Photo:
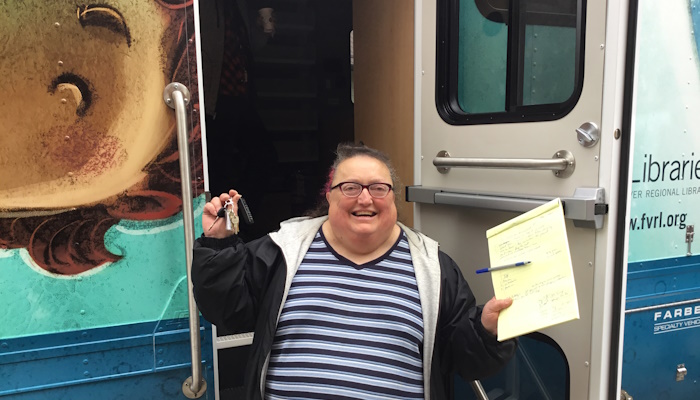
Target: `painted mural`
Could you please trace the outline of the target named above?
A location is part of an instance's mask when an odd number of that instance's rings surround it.
[[[0,94],[0,237],[0,298],[5,306],[1,312],[0,338],[160,319],[168,308],[175,318],[186,311],[186,282],[180,194],[179,162],[174,112],[163,103],[163,88],[172,81],[182,82],[191,89],[189,138],[195,205],[201,207],[203,188],[192,0],[113,0],[92,4],[61,0],[8,0],[0,3]]]
[[[698,57],[700,42],[700,0],[675,0],[671,1],[640,1],[635,82],[635,109],[633,115],[633,127],[635,134],[631,191],[631,212],[629,224],[629,262],[641,261],[700,254],[700,245],[697,234],[689,250],[685,239],[688,225],[700,228],[700,135],[697,122],[700,109],[700,61]]]

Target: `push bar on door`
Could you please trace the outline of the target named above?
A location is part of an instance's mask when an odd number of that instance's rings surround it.
[[[406,191],[406,201],[420,203],[449,205],[503,211],[526,212],[550,201],[558,196],[528,196],[520,194],[487,193],[469,192],[451,189],[417,186],[407,186]],[[572,197],[560,197],[563,204],[565,218],[573,220],[574,226],[578,227],[599,229],[603,227],[604,216],[608,211],[608,206],[605,202],[605,188],[585,187],[576,189]]]

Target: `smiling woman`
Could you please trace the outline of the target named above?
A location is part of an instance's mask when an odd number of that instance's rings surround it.
[[[0,31],[5,39],[1,44],[3,56],[0,60],[1,125],[0,146],[0,248],[26,248],[37,265],[52,273],[66,275],[78,274],[119,258],[107,250],[104,243],[104,233],[121,219],[146,220],[161,219],[174,215],[181,207],[178,158],[173,112],[163,103],[162,92],[166,84],[174,80],[189,84],[196,81],[194,48],[185,44],[193,37],[192,21],[185,21],[182,1],[155,0],[150,2],[112,1],[108,3],[79,5],[69,1],[37,1],[5,2],[0,17]],[[197,113],[192,111],[193,176],[202,177]],[[191,88],[194,111],[198,109],[198,95],[195,87]],[[197,188],[201,188],[201,179],[195,179]]]
[[[240,195],[235,189],[214,198],[204,206],[202,225],[213,227],[194,243],[192,272],[193,291],[202,315],[219,328],[234,333],[256,330],[247,369],[245,398],[258,399],[271,397],[290,398],[302,393],[346,397],[361,393],[363,398],[446,399],[452,374],[457,372],[466,380],[474,380],[494,372],[503,366],[515,352],[516,340],[496,341],[498,314],[512,302],[493,299],[478,308],[472,293],[454,261],[440,250],[436,241],[399,223],[393,187],[397,183],[388,156],[364,145],[340,144],[324,193],[326,214],[317,217],[296,218],[283,222],[278,230],[262,238],[246,243],[215,220],[222,203],[232,200],[234,214]]]

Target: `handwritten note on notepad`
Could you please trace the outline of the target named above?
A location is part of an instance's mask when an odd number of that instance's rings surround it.
[[[501,341],[564,322],[579,318],[579,312],[572,266],[561,200],[557,198],[547,203],[487,231],[487,235],[491,266],[503,265],[523,261],[532,261],[529,265],[493,271],[491,275],[496,298],[501,299],[511,297],[514,303],[500,313],[498,324],[498,340]]]

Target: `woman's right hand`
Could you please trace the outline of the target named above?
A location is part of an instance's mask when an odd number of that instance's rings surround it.
[[[228,199],[233,199],[233,211],[235,215],[237,215],[238,209],[238,201],[242,196],[235,190],[231,189],[228,193],[222,193],[219,197],[215,197],[205,204],[202,217],[202,225],[205,237],[220,238],[225,238],[234,235],[234,230],[226,230],[225,216],[217,220],[217,213]]]

